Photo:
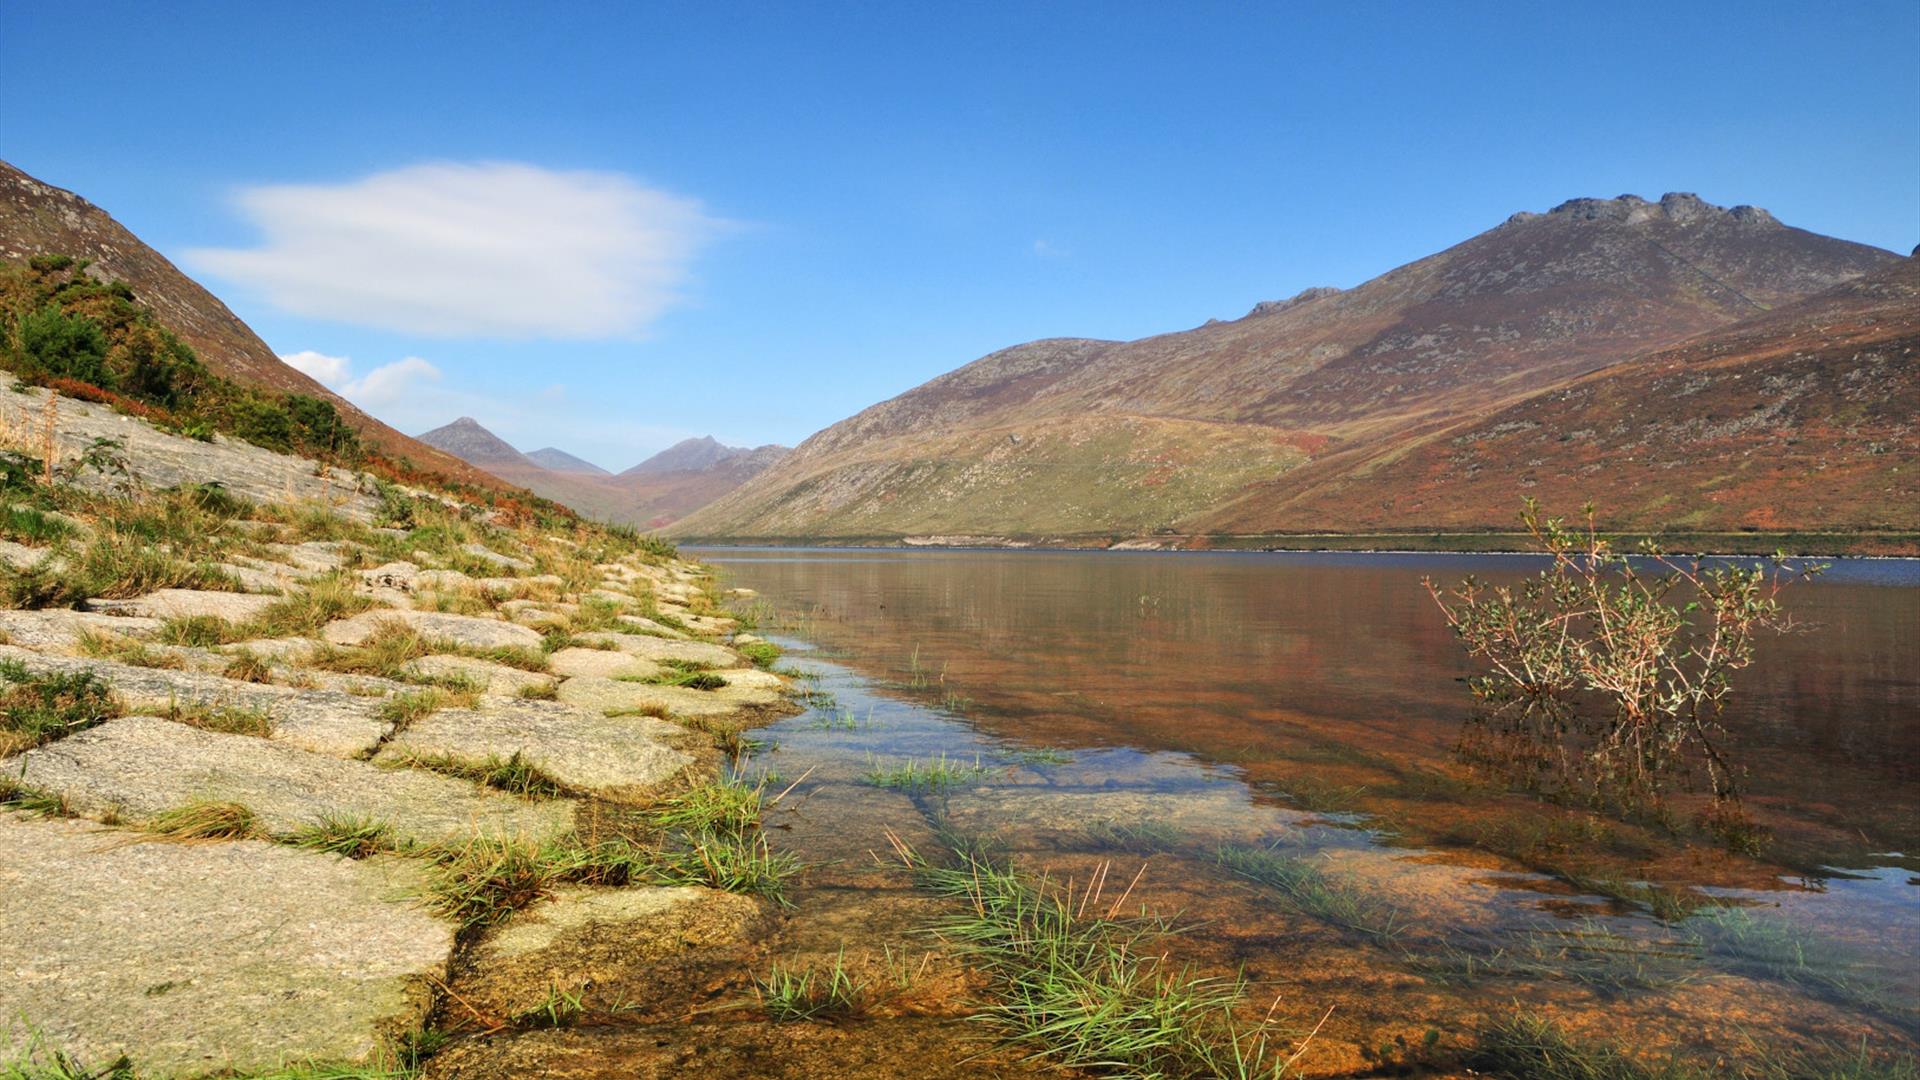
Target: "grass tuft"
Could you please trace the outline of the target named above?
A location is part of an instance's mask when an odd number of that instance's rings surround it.
[[[854,977],[846,967],[844,947],[836,956],[833,964],[824,971],[774,962],[765,977],[754,979],[755,996],[768,1018],[777,1022],[808,1021],[856,1017],[866,1010],[869,990],[865,982]]]
[[[182,841],[208,839],[264,839],[268,837],[267,831],[248,807],[237,803],[207,800],[191,802],[183,806],[157,814],[145,824],[146,830],[162,838]]]
[[[990,773],[991,769],[983,765],[977,757],[971,764],[950,760],[942,753],[923,762],[911,760],[892,767],[883,767],[869,754],[869,768],[862,777],[865,782],[875,786],[914,793],[939,793],[974,781]]]
[[[301,849],[340,855],[357,860],[381,853],[397,850],[400,846],[389,823],[372,817],[327,814],[286,838],[286,842]]]
[[[1281,853],[1273,848],[1241,844],[1226,844],[1215,850],[1216,860],[1233,873],[1270,889],[1273,895],[1295,910],[1333,926],[1377,939],[1390,940],[1403,930],[1400,911],[1369,894],[1364,888],[1341,875],[1330,874],[1316,861]]]
[[[16,660],[0,660],[0,757],[36,746],[104,722],[122,711],[106,683],[88,672],[32,674]]]

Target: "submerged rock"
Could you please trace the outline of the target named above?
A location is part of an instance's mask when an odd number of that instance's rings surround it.
[[[620,889],[568,887],[521,913],[476,945],[464,966],[470,971],[458,988],[463,999],[494,1013],[508,1016],[526,1013],[544,1000],[550,988],[618,987],[623,983],[647,983],[651,963],[682,952],[738,944],[750,938],[764,915],[758,903],[744,896],[699,887],[643,887]]]

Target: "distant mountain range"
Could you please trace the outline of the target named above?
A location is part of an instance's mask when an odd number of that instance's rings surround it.
[[[1243,318],[1130,342],[1050,338],[996,352],[820,431],[779,463],[670,530],[696,538],[896,540],[928,536],[989,536],[1094,544],[1149,536],[1192,545],[1267,534],[1511,529],[1523,495],[1570,513],[1591,497],[1613,525],[1701,530],[1920,528],[1920,365],[1915,362],[1913,262],[1893,253],[1788,227],[1756,207],[1721,208],[1684,193],[1660,198],[1574,199],[1545,214],[1523,213],[1454,247],[1347,290],[1319,288],[1257,306]]]
[[[447,452],[495,476],[593,516],[654,528],[665,526],[731,490],[783,458],[789,448],[771,445],[751,449],[725,446],[711,437],[687,438],[617,475],[567,452],[551,447],[524,454],[468,416],[416,436],[420,442]]]

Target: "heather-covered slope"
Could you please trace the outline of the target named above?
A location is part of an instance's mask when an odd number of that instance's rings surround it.
[[[451,456],[419,443],[370,416],[304,374],[282,363],[274,352],[223,303],[101,209],[73,193],[37,180],[8,163],[0,160],[0,260],[21,263],[36,255],[64,255],[91,261],[90,272],[103,280],[124,280],[158,320],[190,346],[213,372],[240,382],[330,400],[361,437],[382,450],[416,466],[464,481],[499,486],[495,478]]]
[[[1405,528],[1408,523],[1463,530],[1510,526],[1517,498],[1529,494],[1568,513],[1590,498],[1617,527],[1710,530],[1920,530],[1920,261],[1909,258],[1796,303],[1606,369],[1497,411],[1365,454],[1330,458],[1182,527],[1197,533],[1251,533],[1339,528],[1350,531]]]
[[[1500,408],[1590,372],[1765,312],[1897,260],[1892,253],[1787,227],[1755,207],[1721,209],[1688,195],[1573,200],[1546,214],[1522,214],[1466,242],[1348,290],[1313,289],[1287,302],[1262,304],[1243,319],[1130,342],[1053,339],[1005,349],[843,421],[810,438],[782,463],[674,527],[680,535],[735,538],[896,537],[927,533],[1087,538],[1176,530],[1238,499],[1255,484],[1282,489],[1292,471],[1319,461],[1386,452],[1407,438]],[[1336,514],[1323,527],[1347,528]]]

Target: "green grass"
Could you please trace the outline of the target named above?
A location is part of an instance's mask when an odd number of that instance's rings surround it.
[[[1038,767],[1054,767],[1072,763],[1075,759],[1072,753],[1052,748],[1007,748],[996,751],[994,756],[1010,763]]]
[[[253,736],[265,738],[271,736],[274,726],[270,716],[261,709],[235,707],[212,703],[193,701],[183,702],[176,699],[161,707],[143,708],[135,711],[141,715],[150,715],[205,730],[226,734]]]
[[[1392,940],[1404,929],[1400,911],[1370,894],[1365,888],[1342,875],[1327,872],[1320,860],[1284,854],[1271,847],[1227,843],[1216,849],[1215,857],[1224,868],[1269,890],[1270,894],[1292,909],[1333,926],[1379,940]]]
[[[557,1029],[571,1026],[580,1020],[585,1012],[582,993],[563,990],[556,984],[550,982],[545,997],[536,1005],[513,1016],[510,1021],[517,1027],[535,1029]]]
[[[54,545],[74,534],[74,528],[64,520],[32,507],[9,505],[0,509],[0,538],[36,546]]]
[[[650,816],[661,829],[678,829],[692,832],[721,831],[744,833],[760,825],[763,813],[763,800],[766,783],[765,779],[750,785],[740,777],[730,777],[723,780],[699,785],[684,792],[667,797],[650,809]]]
[[[781,648],[772,642],[759,641],[732,646],[736,651],[758,667],[769,668],[784,654]]]
[[[966,858],[956,867],[931,866],[896,841],[896,847],[924,885],[961,903],[961,911],[938,924],[936,931],[952,950],[989,976],[994,1000],[976,1015],[1034,1058],[1052,1067],[1092,1069],[1105,1076],[1145,1080],[1276,1079],[1289,1073],[1286,1040],[1267,1022],[1248,1025],[1235,1014],[1245,1003],[1245,984],[1237,979],[1215,978],[1172,968],[1159,941],[1174,931],[1166,922],[1146,915],[1123,916],[1126,893],[1109,902],[1097,891],[1075,896],[1045,880],[1031,881],[1006,868]]]
[[[1511,945],[1488,951],[1446,946],[1402,954],[1406,965],[1434,982],[1467,985],[1488,978],[1577,983],[1608,997],[1621,997],[1648,990],[1663,990],[1690,981],[1698,975],[1697,953],[1684,942],[1639,939],[1617,933],[1596,920],[1586,920],[1573,926],[1544,928],[1528,932]]]
[[[428,887],[429,904],[439,913],[469,928],[498,922],[550,894],[553,888],[568,877],[569,866],[554,849],[528,840],[476,836],[459,845],[441,845],[427,851],[436,866]]]
[[[167,839],[184,841],[206,839],[268,839],[268,832],[250,809],[238,803],[209,800],[197,800],[158,814],[144,823],[146,831]]]
[[[1883,1008],[1887,1003],[1882,992],[1867,978],[1853,973],[1861,967],[1849,950],[1834,942],[1813,935],[1781,916],[1757,915],[1740,908],[1718,908],[1687,920],[1682,929],[1688,940],[1704,954],[1736,974],[1799,987],[1840,1002],[1870,1009]]]
[[[375,714],[379,720],[392,724],[395,731],[401,731],[414,722],[436,711],[448,703],[448,694],[438,689],[428,689],[419,691],[391,694]]]
[[[866,1008],[868,988],[865,982],[854,977],[845,965],[844,948],[825,971],[774,962],[767,975],[754,979],[754,993],[761,1008],[772,1021],[786,1022],[849,1018],[860,1015]]]
[[[119,634],[99,632],[85,628],[77,637],[76,646],[83,655],[130,665],[150,668],[178,670],[185,666],[183,659],[174,654],[152,648],[141,642]]]
[[[1546,1020],[1524,1014],[1493,1023],[1481,1030],[1465,1063],[1480,1073],[1516,1080],[1710,1080],[1713,1074],[1700,1068],[1672,1061],[1653,1062],[1631,1056],[1611,1044],[1572,1038]]]
[[[645,847],[622,835],[589,840],[575,834],[545,843],[519,838],[476,836],[460,844],[441,844],[417,850],[435,865],[428,888],[428,900],[437,911],[469,928],[494,923],[550,894],[555,886],[567,882],[614,887],[633,884],[698,885],[765,897],[785,906],[787,882],[802,868],[796,857],[773,851],[758,828],[739,833],[713,831],[671,836],[661,849]]]
[[[340,855],[356,860],[395,850],[399,847],[390,824],[379,819],[361,816],[328,814],[285,838],[286,844],[306,850]]]
[[[70,552],[59,567],[44,563],[8,577],[0,593],[6,606],[21,608],[71,607],[89,598],[126,599],[164,588],[235,589],[238,583],[210,562],[186,559],[148,539],[116,528],[109,522],[103,522],[80,550]]]
[[[804,867],[796,856],[773,850],[764,834],[755,829],[743,835],[722,830],[687,833],[679,837],[677,845],[661,852],[651,871],[651,879],[660,884],[704,886],[730,892],[762,896],[784,907],[791,906],[786,894],[789,881]]]
[[[70,808],[66,799],[63,795],[42,791],[23,784],[13,777],[0,774],[0,806],[50,817],[61,817],[70,816]]]
[[[495,754],[479,760],[459,758],[445,754],[402,753],[394,761],[394,766],[419,768],[464,779],[529,799],[559,798],[567,791],[561,783],[524,758],[518,750],[504,760]]]
[[[0,757],[36,746],[103,722],[122,711],[108,684],[88,672],[32,674],[17,660],[0,660]]]
[[[656,675],[641,677],[616,677],[623,681],[639,682],[655,685],[683,687],[696,690],[709,691],[724,688],[727,684],[723,677],[704,670],[669,669]]]
[[[1099,847],[1149,854],[1176,850],[1186,845],[1188,837],[1173,827],[1149,819],[1125,823],[1109,819],[1089,825],[1085,831]]]
[[[873,786],[913,793],[940,793],[975,781],[991,772],[977,757],[971,764],[949,760],[943,752],[936,757],[921,761],[909,760],[897,765],[883,767],[869,754],[869,766],[861,779]]]
[[[1801,1049],[1776,1049],[1749,1040],[1728,1064],[1712,1068],[1688,1062],[1677,1057],[1630,1053],[1614,1043],[1571,1036],[1543,1017],[1523,1013],[1482,1026],[1463,1063],[1480,1074],[1512,1080],[1920,1080],[1920,1062],[1908,1055],[1875,1053],[1865,1042],[1842,1050],[1825,1044]]]

